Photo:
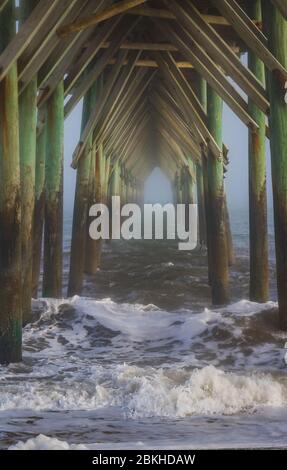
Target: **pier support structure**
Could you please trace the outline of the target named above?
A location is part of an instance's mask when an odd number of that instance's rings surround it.
[[[267,202],[266,175],[266,119],[265,115],[249,97],[249,110],[250,114],[257,123],[259,127],[258,129],[249,129],[249,222],[250,244],[250,300],[258,302],[264,302],[268,301],[269,289],[268,254]],[[265,87],[265,65],[251,49],[248,54],[248,64],[249,68],[262,84]],[[249,3],[249,16],[262,23],[261,0],[256,0]]]
[[[63,155],[64,133],[64,85],[62,80],[57,86],[50,98],[47,104],[47,142],[45,189],[46,195],[45,210],[44,249],[43,295],[45,297],[62,298],[62,273],[63,251]]]
[[[89,206],[89,187],[91,166],[91,162],[93,154],[93,148],[92,135],[90,137],[83,156],[79,162],[77,169],[77,174],[75,194],[73,220],[72,236],[70,258],[70,268],[68,290],[68,296],[81,295],[85,265],[85,260],[87,233]],[[83,131],[96,104],[97,96],[97,83],[95,83],[87,93],[84,99],[82,115],[82,122],[81,127]]]
[[[229,284],[228,255],[226,231],[224,177],[223,156],[217,159],[210,150],[207,163],[208,171],[209,203],[209,216],[210,222],[209,227],[210,233],[209,248],[211,252],[212,263],[211,264],[211,279],[212,299],[213,305],[224,305],[228,303],[229,299]],[[222,112],[223,104],[222,100],[212,88],[208,85],[207,94],[207,104],[209,129],[219,146],[222,147]]]
[[[21,245],[21,203],[20,180],[19,135],[19,119],[17,73],[17,64],[15,60],[6,76],[0,83],[0,364],[21,361],[22,325]],[[0,16],[0,53],[4,50],[16,33],[16,25],[14,19],[14,2],[10,0],[5,7]]]
[[[278,295],[280,326],[283,330],[287,331],[287,252],[286,248],[287,232],[287,120],[286,79],[278,70],[274,70],[269,74],[268,81],[268,85],[270,104],[270,133],[272,174],[275,232]],[[269,49],[285,68],[287,68],[287,21],[282,15],[280,11],[270,2],[264,0],[266,31],[268,37]]]

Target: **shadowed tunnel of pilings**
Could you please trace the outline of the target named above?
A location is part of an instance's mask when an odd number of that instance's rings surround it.
[[[234,259],[225,186],[229,160],[228,149],[222,139],[222,110],[224,101],[249,131],[249,174],[243,176],[249,180],[250,238],[250,300],[261,302],[268,300],[268,249],[266,183],[266,136],[270,139],[271,151],[280,328],[287,330],[287,195],[286,138],[287,118],[286,95],[287,71],[287,13],[284,1],[188,0],[102,0],[96,3],[92,0],[50,0],[1,0],[0,5],[0,363],[21,361],[22,326],[31,320],[31,298],[38,291],[41,258],[43,258],[43,297],[62,298],[63,256],[63,168],[64,122],[83,98],[83,107],[80,139],[73,153],[71,166],[77,173],[74,206],[68,295],[80,294],[85,273],[96,273],[101,262],[102,240],[93,240],[89,235],[89,210],[96,203],[111,205],[112,196],[120,196],[122,205],[133,201],[142,206],[144,195],[144,181],[155,167],[160,167],[172,183],[174,202],[188,205],[197,202],[198,209],[199,244],[207,246],[209,279],[212,304],[225,306],[229,301],[229,267]],[[240,54],[248,52],[248,66],[240,62]]]

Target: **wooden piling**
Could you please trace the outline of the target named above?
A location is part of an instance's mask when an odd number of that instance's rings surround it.
[[[45,219],[44,242],[44,263],[43,286],[43,297],[61,298],[62,294],[62,267],[63,249],[62,245],[63,241],[63,150],[64,128],[64,91],[63,80],[57,86],[47,103],[47,144],[46,167],[46,179],[45,183],[46,189]]]
[[[103,173],[104,162],[103,145],[101,144],[96,148],[96,143],[94,146],[94,160],[91,164],[90,194],[89,199],[89,207],[94,204],[104,203],[103,192],[103,182],[104,171]],[[102,240],[94,240],[90,237],[88,227],[87,229],[86,253],[85,266],[85,273],[91,275],[95,275],[97,272],[101,262]],[[88,220],[88,225],[92,222],[90,217]]]
[[[210,207],[209,215],[210,219],[210,247],[212,259],[211,285],[212,291],[212,301],[214,305],[225,305],[229,300],[229,291],[228,256],[226,235],[225,214],[224,170],[223,165],[223,158],[216,158],[210,151],[208,157],[208,164],[209,203]],[[208,113],[208,121],[209,129],[219,146],[222,147],[222,114],[223,104],[222,100],[209,85],[207,89],[208,95],[207,101]]]
[[[209,285],[211,285],[212,271],[212,252],[210,244],[211,231],[210,224],[210,213],[209,192],[208,169],[207,161],[208,157],[205,153],[204,149],[201,147],[201,154],[202,172],[203,184],[204,202],[205,214],[206,236],[207,253],[208,267],[208,277]],[[198,74],[196,74],[196,89],[197,95],[205,113],[207,113],[207,82]]]
[[[126,197],[125,182],[125,178],[124,169],[123,165],[121,165],[120,170],[120,184],[121,186],[120,190],[121,196],[121,205],[124,205],[126,202]]]
[[[269,288],[268,263],[268,239],[267,216],[266,164],[266,155],[265,140],[266,120],[265,115],[251,99],[249,99],[249,112],[253,119],[257,122],[259,129],[249,129],[249,223],[250,245],[250,300],[258,302],[266,302],[268,299]],[[265,87],[265,70],[264,63],[251,51],[248,52],[248,67]],[[262,18],[261,0],[255,0],[248,3],[249,16],[260,22]]]
[[[42,249],[45,206],[45,171],[46,149],[46,132],[47,126],[45,121],[43,128],[37,138],[36,149],[35,196],[34,218],[33,227],[33,257],[32,280],[32,294],[33,298],[37,298],[38,296],[40,272]],[[46,112],[45,114],[45,120],[46,118]]]
[[[224,196],[224,205],[225,219],[226,239],[228,255],[228,266],[230,267],[234,265],[235,261],[235,256],[233,242],[231,226],[229,212],[226,194]]]
[[[18,102],[17,69],[16,60],[0,84],[0,307],[0,364],[21,361],[22,325],[21,272],[21,211],[19,141],[19,132],[18,121],[19,117]],[[10,0],[0,14],[0,51],[4,50],[16,32],[16,25],[14,19],[14,2]]]
[[[203,171],[201,166],[198,163],[196,166],[196,187],[197,195],[198,217],[198,226],[199,246],[202,247],[206,246],[206,224],[205,205],[204,188],[203,175]]]
[[[20,164],[21,186],[22,240],[22,316],[24,325],[31,320],[32,275],[33,257],[32,232],[33,234],[33,220],[35,197],[35,171],[36,149],[37,106],[37,76],[34,76],[21,95],[19,99],[19,123],[20,145]],[[38,2],[37,0],[22,0],[20,3],[20,27],[24,23],[31,13]]]
[[[89,209],[88,203],[89,201],[89,182],[91,166],[92,150],[92,140],[93,136],[91,135],[82,158],[80,159],[77,170],[77,174],[75,194],[73,220],[72,237],[70,257],[70,268],[68,290],[68,296],[81,295],[83,281],[85,261],[85,254],[87,234],[88,213]],[[84,99],[82,115],[81,132],[83,131],[95,106],[97,97],[97,82],[89,90]]]
[[[283,330],[287,330],[287,252],[286,248],[287,230],[287,131],[286,80],[282,77],[280,73],[275,70],[269,76],[268,85],[270,104],[270,125],[271,131],[270,135],[274,209],[275,236],[277,268],[277,278],[279,310],[280,326]],[[285,68],[287,68],[287,22],[280,12],[271,2],[265,1],[264,4],[265,8],[266,30],[270,50]]]

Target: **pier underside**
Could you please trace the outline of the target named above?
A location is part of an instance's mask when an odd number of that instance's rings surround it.
[[[266,180],[266,142],[271,148],[279,314],[280,329],[287,330],[287,7],[285,0],[34,0],[0,0],[0,364],[21,361],[21,328],[32,319],[31,298],[37,296],[41,284],[43,297],[58,298],[82,294],[84,275],[96,275],[100,266],[104,264],[103,240],[93,240],[89,235],[91,205],[102,203],[111,208],[112,196],[120,196],[121,204],[136,203],[142,208],[144,200],[144,183],[155,167],[160,167],[172,184],[175,204],[196,204],[198,208],[198,248],[207,248],[210,298],[214,306],[228,305],[230,298],[229,269],[235,261],[225,187],[230,155],[222,136],[223,102],[249,130],[249,174],[239,176],[249,180],[250,244],[250,300],[265,303],[269,297],[269,279]],[[63,204],[64,122],[83,100],[80,139],[70,158],[72,168],[77,172],[72,229],[68,285],[63,286]],[[43,262],[43,279],[39,279],[41,259]],[[247,66],[241,59],[244,54],[248,55]]]

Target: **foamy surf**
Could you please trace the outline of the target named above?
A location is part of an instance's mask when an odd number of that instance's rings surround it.
[[[193,415],[234,414],[241,412],[252,412],[259,408],[266,406],[285,407],[287,400],[287,390],[286,386],[268,375],[254,374],[249,376],[226,373],[212,366],[190,371],[183,369],[170,368],[166,369],[142,368],[134,366],[123,365],[110,368],[95,367],[90,369],[85,380],[78,381],[67,380],[62,383],[52,382],[43,386],[42,382],[29,384],[20,384],[15,395],[15,388],[8,389],[1,397],[0,404],[0,410],[35,410],[39,411],[48,410],[58,411],[63,410],[93,410],[101,408],[115,406],[120,408],[125,416],[132,418],[163,417],[172,418],[182,418]]]
[[[183,310],[172,312],[162,310],[152,304],[145,305],[114,302],[110,299],[98,301],[87,298],[76,297],[59,301],[51,299],[34,301],[36,320],[24,329],[24,363],[0,369],[1,394],[0,399],[0,411],[4,417],[12,414],[17,417],[45,415],[46,419],[52,411],[52,420],[75,413],[98,413],[102,416],[116,415],[121,423],[136,423],[157,420],[169,423],[212,417],[220,421],[224,417],[263,416],[272,409],[285,411],[287,403],[287,386],[284,361],[286,336],[271,328],[266,329],[265,321],[270,322],[276,305],[272,302],[262,305],[246,301],[241,301],[225,308],[213,310],[206,308],[201,311]],[[90,448],[84,439],[78,443],[46,436],[45,432],[37,432],[33,438],[16,444],[17,449],[65,449]],[[133,441],[130,445],[134,449],[139,444]],[[160,442],[157,447],[162,447],[167,443]]]

